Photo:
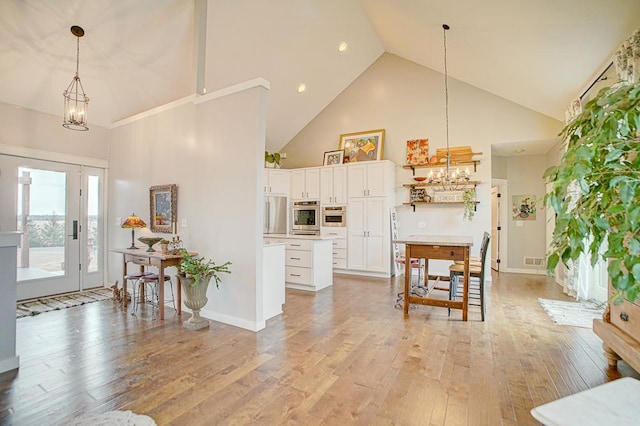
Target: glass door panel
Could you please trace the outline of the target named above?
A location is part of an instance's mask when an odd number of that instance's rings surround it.
[[[15,157],[13,170],[16,205],[15,217],[17,230],[23,232],[21,245],[18,249],[17,276],[18,280],[17,291],[19,300],[80,290],[79,262],[79,237],[80,227],[79,218],[80,206],[79,201],[81,168],[76,166]]]
[[[103,209],[103,190],[104,170],[95,168],[83,167],[83,182],[83,221],[81,229],[81,243],[85,250],[81,250],[82,262],[82,289],[103,286],[103,263],[104,255],[103,251],[104,243],[103,238],[104,234],[103,223],[104,212]]]

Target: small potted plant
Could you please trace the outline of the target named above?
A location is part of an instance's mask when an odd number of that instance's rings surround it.
[[[279,153],[270,153],[267,151],[265,151],[265,167],[270,168],[279,168],[280,166],[281,157]]]
[[[475,189],[468,189],[463,192],[462,197],[464,208],[463,219],[468,221],[472,221],[473,219],[476,207],[476,193]]]
[[[228,261],[217,266],[213,260],[190,255],[186,249],[183,248],[178,251],[183,256],[179,265],[179,271],[178,276],[182,283],[182,287],[185,300],[185,306],[192,310],[193,316],[188,320],[183,323],[183,327],[194,330],[210,326],[207,320],[200,317],[200,310],[205,306],[208,301],[206,296],[209,283],[213,277],[218,288],[221,281],[219,274],[224,273],[231,273],[229,267],[232,263]]]
[[[168,254],[168,250],[169,240],[163,239],[160,241],[161,249],[161,253],[164,255]]]

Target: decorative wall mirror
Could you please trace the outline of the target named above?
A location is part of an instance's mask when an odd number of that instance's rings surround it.
[[[150,230],[155,233],[175,233],[177,226],[177,184],[164,185],[152,186],[150,189]]]

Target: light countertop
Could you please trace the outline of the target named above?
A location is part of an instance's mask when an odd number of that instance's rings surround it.
[[[393,240],[393,243],[403,244],[424,245],[458,246],[473,246],[473,236],[459,236],[437,235],[412,235],[410,236]]]
[[[307,235],[285,234],[264,234],[263,237],[266,238],[281,238],[292,239],[315,240],[332,240],[337,238],[335,236],[321,235]]]

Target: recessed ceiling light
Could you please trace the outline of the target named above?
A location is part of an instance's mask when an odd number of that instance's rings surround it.
[[[348,45],[346,42],[341,42],[339,45],[338,50],[339,52],[343,52],[347,49]]]
[[[297,88],[297,93],[302,93],[306,91],[306,86],[303,82],[302,84],[299,84]]]
[[[525,152],[525,149],[521,148],[519,148],[514,151],[516,153],[520,153]]]

